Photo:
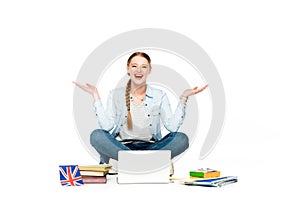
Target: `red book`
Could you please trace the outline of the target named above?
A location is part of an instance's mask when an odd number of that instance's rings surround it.
[[[84,176],[83,174],[82,179],[84,184],[103,184],[107,182],[107,180],[106,176]]]

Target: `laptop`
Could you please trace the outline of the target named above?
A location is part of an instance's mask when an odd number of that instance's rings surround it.
[[[117,181],[119,184],[140,183],[170,183],[170,177],[171,155],[171,150],[140,150],[128,151],[124,150],[118,152],[118,174]]]

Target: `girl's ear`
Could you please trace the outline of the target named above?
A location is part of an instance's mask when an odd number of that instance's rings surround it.
[[[149,70],[149,74],[150,74],[152,70],[152,66],[150,66]]]

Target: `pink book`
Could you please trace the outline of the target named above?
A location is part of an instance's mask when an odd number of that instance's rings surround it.
[[[83,183],[86,184],[102,184],[107,182],[107,180],[106,176],[82,176]]]

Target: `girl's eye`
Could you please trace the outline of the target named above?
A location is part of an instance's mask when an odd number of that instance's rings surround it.
[[[136,68],[136,66],[132,66],[132,68]]]

